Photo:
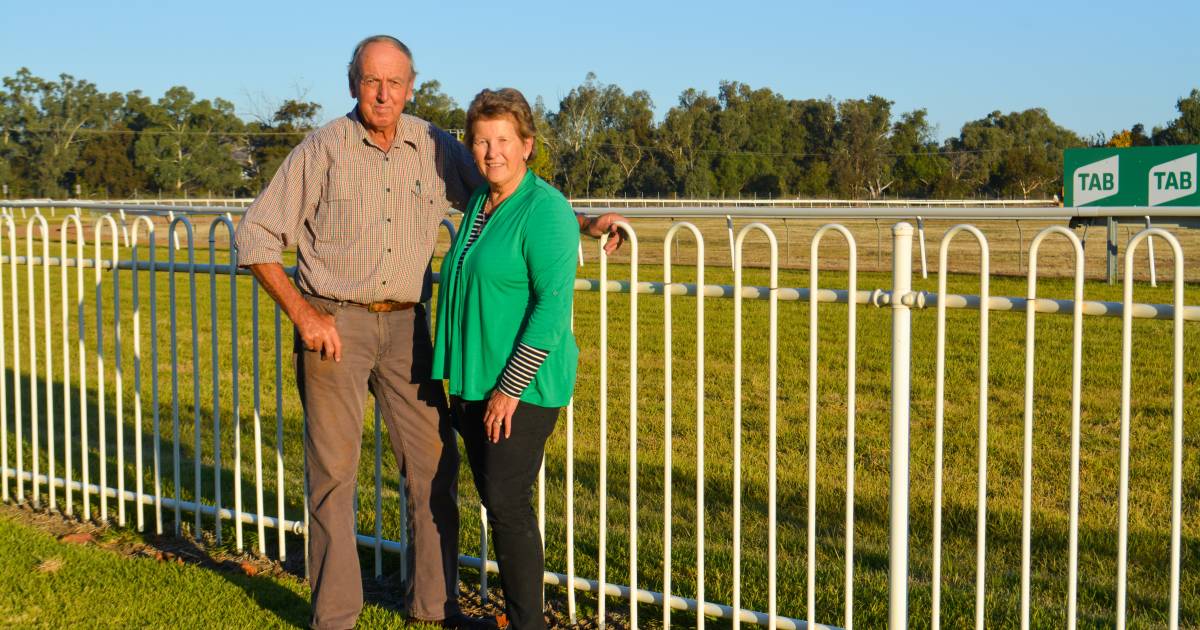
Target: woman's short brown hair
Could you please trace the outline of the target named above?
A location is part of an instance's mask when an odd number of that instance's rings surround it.
[[[466,121],[465,142],[469,149],[474,144],[473,125],[477,120],[492,120],[510,116],[514,122],[516,131],[522,140],[535,139],[536,130],[531,108],[521,92],[513,88],[501,88],[496,90],[485,89],[476,95],[468,108]],[[533,160],[537,152],[536,140],[526,162]]]

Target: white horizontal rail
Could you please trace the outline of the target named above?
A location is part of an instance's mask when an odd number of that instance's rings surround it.
[[[1047,298],[1031,299],[1018,297],[989,296],[987,310],[1005,312],[1026,312],[1032,302],[1037,313],[1073,314],[1075,301]],[[48,257],[45,264],[53,266],[133,270],[150,270],[149,262],[122,261],[115,263],[105,260]],[[180,263],[158,262],[154,267],[161,272],[176,271],[183,272],[194,271],[198,274],[228,275],[233,268],[228,264]],[[642,281],[637,284],[637,293],[659,295],[667,291],[676,296],[697,296],[696,283],[671,283]],[[1176,307],[1166,304],[1136,303],[1131,305],[1133,319],[1173,320]],[[1122,302],[1084,300],[1080,305],[1084,315],[1123,318],[1125,306]],[[890,305],[893,293],[888,290],[856,290],[855,303],[882,307]],[[980,296],[948,293],[945,297],[946,308],[980,310]],[[780,287],[777,294],[780,301],[810,301],[810,289],[801,287]],[[849,293],[844,289],[818,289],[816,300],[823,303],[849,303]],[[704,284],[703,297],[734,298],[734,285]],[[931,292],[916,292],[913,305],[919,308],[933,308],[939,305],[939,294]],[[744,286],[742,292],[743,299],[764,300],[771,299],[768,287]],[[43,257],[0,255],[0,264],[7,263],[42,265]],[[576,278],[575,291],[596,292],[601,291],[601,280]],[[621,280],[608,280],[603,291],[613,293],[629,293],[631,283]],[[1183,314],[1184,321],[1200,321],[1200,306],[1184,305]],[[236,275],[251,276],[247,269],[235,269]],[[285,267],[288,276],[294,274],[295,267]],[[433,273],[434,283],[440,280],[440,273]]]
[[[810,204],[833,205],[911,205],[915,207],[934,206],[1024,206],[1056,205],[1055,199],[885,199],[867,200],[859,199],[785,198],[763,197],[739,198],[683,198],[647,197],[643,198],[627,197],[606,198],[573,198],[568,200],[574,205],[598,204],[613,205],[627,204],[634,205],[654,205],[687,204],[691,205],[716,204],[806,205]],[[62,200],[66,202],[82,202],[93,201],[129,204],[152,203],[182,205],[212,205],[235,206],[248,205],[254,201],[254,197],[198,197],[192,198],[101,199],[93,200]],[[15,201],[50,202],[50,198],[24,198]]]
[[[1026,312],[1033,303],[1033,310],[1038,313],[1073,314],[1075,307],[1075,301],[1046,298],[1031,298],[989,296],[987,302],[989,311]],[[637,292],[644,294],[662,294],[667,291],[676,296],[697,296],[697,285],[690,283],[638,282]],[[1171,320],[1175,315],[1174,305],[1134,303],[1130,306],[1133,318]],[[1096,301],[1082,301],[1079,307],[1086,316],[1122,317],[1126,306],[1120,302]],[[856,290],[854,302],[861,304],[882,307],[891,305],[893,297],[891,290]],[[945,294],[946,308],[980,310],[981,298],[977,295]],[[810,301],[812,290],[808,288],[782,287],[777,290],[779,301]],[[846,303],[850,302],[848,290],[819,289],[815,292],[817,301],[823,303]],[[705,284],[702,292],[704,297],[733,298],[737,292],[733,285]],[[939,306],[939,294],[928,292],[910,293],[915,308],[930,308]],[[745,299],[768,300],[771,292],[768,287],[743,286],[740,295]],[[590,279],[576,279],[575,291],[601,291],[601,281]],[[609,280],[603,291],[614,293],[627,293],[631,290],[629,281]],[[1185,321],[1200,321],[1200,306],[1183,306],[1181,315]]]
[[[1047,206],[1058,205],[1054,199],[933,199],[888,199],[866,200],[861,199],[749,198],[614,198],[574,198],[569,200],[572,205],[578,207],[606,206],[621,207],[720,206],[773,206],[796,207],[841,206],[972,207],[990,206],[995,207]],[[155,204],[176,207],[206,206],[241,207],[254,203],[254,198],[210,198],[128,199],[64,200],[60,203],[107,203],[131,205]],[[10,201],[44,204],[54,201],[48,198],[24,198]]]
[[[593,207],[597,206],[626,208],[630,207],[718,206],[723,207],[738,206],[787,207],[856,207],[860,206],[911,207],[917,208],[932,207],[993,207],[1052,206],[1057,202],[1049,199],[1013,200],[998,199],[994,200],[964,199],[956,200],[884,199],[873,200],[851,199],[759,198],[723,198],[719,199],[685,198],[676,199],[664,198],[576,198],[569,200],[573,206]]]
[[[861,203],[842,207],[754,207],[729,204],[712,206],[700,205],[663,208],[647,207],[591,206],[587,209],[597,212],[617,211],[629,218],[723,218],[727,216],[747,218],[850,219],[915,219],[919,216],[928,219],[982,220],[1043,219],[1066,220],[1076,218],[1126,217],[1144,222],[1148,215],[1157,222],[1165,218],[1189,219],[1200,218],[1200,207],[1063,207],[1050,205],[1009,207],[990,207],[985,204],[969,207],[944,206],[934,207],[889,207]],[[128,204],[124,203],[79,201],[2,201],[0,208],[28,209],[51,208],[123,211],[132,215],[143,213],[166,216],[170,213],[204,215],[238,215],[245,212],[246,208],[238,206],[182,206],[153,203]]]
[[[123,491],[110,487],[41,474],[35,475],[28,471],[19,472],[11,468],[0,469],[5,479],[19,479],[25,481],[44,483],[49,487],[69,489],[99,496],[105,496],[145,507],[152,507],[159,503],[169,508],[178,507],[190,512],[196,512],[202,515],[212,517],[219,514],[224,518],[252,525],[261,523],[268,527],[285,529],[288,534],[299,535],[304,533],[305,526],[303,521],[279,518],[247,512],[236,512],[227,508],[218,508],[214,506],[153,494],[141,493],[127,490]],[[368,537],[360,535],[360,539],[374,540]]]

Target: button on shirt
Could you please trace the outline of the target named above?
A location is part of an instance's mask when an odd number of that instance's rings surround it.
[[[386,152],[372,144],[355,111],[328,124],[309,135],[289,154],[271,181],[245,213],[236,232],[239,265],[280,262],[283,248],[297,247],[297,285],[302,291],[330,299],[364,303],[387,300],[414,302],[430,298],[431,271],[429,265],[441,220],[449,207],[464,209],[472,191],[484,182],[467,150],[455,137],[416,117],[402,115],[392,147]]]

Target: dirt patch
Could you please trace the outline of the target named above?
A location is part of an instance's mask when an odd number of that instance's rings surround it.
[[[42,561],[35,567],[35,570],[42,573],[56,573],[66,562],[59,558],[55,557],[53,558],[49,558]]]
[[[60,541],[69,544],[94,546],[128,557],[147,557],[162,562],[191,563],[207,568],[250,575],[293,576],[284,565],[268,558],[257,557],[249,554],[229,555],[216,546],[208,533],[199,541],[187,537],[161,536],[150,533],[139,533],[131,529],[83,521],[61,513],[36,509],[26,504],[0,505],[0,514],[13,521],[37,528],[52,535]]]

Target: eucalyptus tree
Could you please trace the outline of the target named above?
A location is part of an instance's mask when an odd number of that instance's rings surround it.
[[[708,197],[716,191],[716,183],[712,167],[713,158],[723,149],[716,131],[716,120],[721,112],[721,105],[718,99],[693,88],[689,88],[680,95],[678,104],[667,113],[660,128],[660,146],[665,155],[677,193],[686,197]]]
[[[465,127],[466,113],[453,98],[441,91],[441,83],[436,80],[423,81],[414,91],[412,101],[405,109],[405,113],[424,119],[445,130],[460,130]]]
[[[147,112],[154,104],[137,90],[123,94],[120,107],[111,111],[99,130],[82,148],[74,170],[76,183],[80,184],[81,196],[106,198],[123,197],[134,197],[150,189],[151,185],[148,174],[135,165],[135,150],[138,133],[148,125]]]
[[[937,183],[949,168],[947,156],[939,154],[939,144],[936,139],[936,129],[928,122],[926,109],[903,113],[893,126],[890,139],[891,150],[893,154],[893,174],[896,180],[893,190],[896,196],[903,198],[928,198],[934,196]]]
[[[627,93],[617,85],[598,83],[595,73],[588,73],[583,84],[572,89],[559,103],[558,111],[546,115],[550,127],[546,143],[556,164],[556,181],[568,196],[604,196],[631,192],[629,185],[635,180],[636,172],[654,146],[653,103],[645,91]]]
[[[713,167],[717,193],[723,196],[781,196],[786,190],[786,174],[790,165],[784,152],[785,130],[788,120],[787,99],[767,88],[753,89],[746,84],[734,81],[722,81],[717,94],[723,110],[714,119],[718,140],[723,150],[713,157]]]
[[[1176,105],[1179,116],[1164,127],[1153,129],[1153,144],[1200,144],[1200,89],[1192,89],[1189,95],[1177,100]]]
[[[310,132],[315,129],[321,106],[317,103],[288,98],[278,107],[269,120],[260,120],[248,124],[247,142],[250,146],[245,168],[246,188],[249,194],[256,195],[268,183],[291,150]]]
[[[1009,115],[1010,125],[1009,129],[1013,136],[1013,148],[1005,153],[995,178],[996,186],[1001,194],[1014,197],[1019,195],[1023,198],[1061,195],[1062,183],[1062,158],[1064,149],[1084,146],[1084,140],[1077,134],[1055,123],[1044,109],[1034,108]]]
[[[1083,146],[1084,142],[1078,135],[1054,123],[1044,108],[1034,108],[1023,111],[1004,114],[996,110],[983,119],[966,123],[954,147],[959,153],[971,156],[968,180],[983,195],[1015,197],[1046,196],[1059,193],[1061,186],[1062,152],[1065,148]]]
[[[0,184],[4,185],[8,195],[16,197],[27,196],[29,192],[25,172],[28,162],[28,147],[24,144],[26,122],[30,117],[25,110],[29,106],[20,94],[11,89],[11,78],[4,78],[4,89],[0,89]]]
[[[26,68],[21,68],[14,76],[4,78],[5,93],[3,99],[7,113],[5,122],[5,142],[17,141],[24,147],[13,154],[23,165],[23,175],[28,181],[30,194],[58,196],[66,194],[77,176],[73,169],[77,164],[82,146],[114,121],[114,113],[122,106],[123,98],[119,93],[101,93],[93,83],[62,73],[57,80],[48,80],[35,76]]]
[[[783,143],[784,150],[790,157],[791,166],[786,175],[786,190],[799,196],[821,197],[830,195],[831,163],[837,120],[837,107],[832,98],[820,99],[792,100],[788,102],[788,120]]]
[[[865,195],[871,198],[879,198],[894,182],[889,134],[891,123],[891,101],[872,94],[866,99],[848,99],[838,103],[832,163],[834,185],[838,193],[851,198]]]
[[[149,124],[141,133],[136,145],[136,155],[138,166],[146,170],[157,187],[170,195],[200,192],[231,194],[243,185],[243,163],[250,154],[243,135],[245,124],[236,116],[232,103],[219,98],[210,101],[206,99],[197,100],[194,94],[185,87],[176,86],[169,89],[147,113]]]
[[[136,133],[122,121],[117,121],[102,134],[98,135],[85,144],[80,151],[74,170],[76,183],[80,186],[80,195],[84,197],[113,198],[132,197],[147,189],[148,180],[145,173],[136,168],[133,157]]]

